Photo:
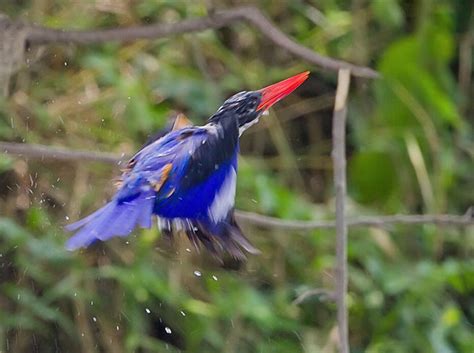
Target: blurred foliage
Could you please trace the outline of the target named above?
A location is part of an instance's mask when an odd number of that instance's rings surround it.
[[[252,256],[247,264],[214,262],[206,253],[197,254],[183,238],[170,243],[153,230],[138,231],[128,239],[117,239],[77,253],[65,252],[62,225],[99,207],[113,192],[112,179],[119,169],[96,163],[28,161],[1,155],[0,166],[0,352],[279,352],[333,352],[337,350],[336,307],[324,294],[311,296],[299,304],[292,303],[299,295],[313,288],[333,289],[334,231],[292,232],[260,229],[244,223],[244,230],[262,251],[262,256]],[[237,207],[283,218],[314,219],[332,218],[333,210],[330,147],[331,110],[336,75],[310,66],[275,46],[244,24],[235,24],[232,28],[120,45],[30,47],[24,68],[12,78],[10,94],[0,105],[0,139],[129,154],[141,146],[148,136],[165,126],[173,110],[184,111],[195,123],[203,123],[226,96],[243,89],[255,89],[309,68],[313,73],[309,81],[242,138]],[[257,3],[282,29],[303,44],[323,54],[378,68],[384,78],[373,82],[355,78],[349,107],[348,174],[351,217],[363,214],[440,212],[463,213],[474,201],[472,118],[474,114],[473,57],[474,4],[470,1],[426,0],[366,0],[278,1],[262,0]],[[432,225],[350,230],[349,259],[350,340],[353,352],[385,352],[471,353],[474,346],[474,235],[472,229],[440,228]],[[11,17],[58,28],[88,29],[174,21],[207,14],[209,2],[112,0],[3,1],[0,10]],[[221,8],[232,7],[233,1],[214,2]]]

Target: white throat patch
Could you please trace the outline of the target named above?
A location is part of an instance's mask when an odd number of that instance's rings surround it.
[[[257,117],[257,118],[240,127],[239,128],[239,138],[242,134],[242,133],[250,127],[259,122],[259,117]]]

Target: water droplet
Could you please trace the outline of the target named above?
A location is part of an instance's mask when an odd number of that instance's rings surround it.
[[[149,308],[146,308],[145,310],[147,314],[150,314],[151,312]]]
[[[171,334],[172,332],[172,331],[169,327],[165,327],[165,331],[167,334]]]
[[[195,276],[200,277],[202,276],[202,273],[199,271],[195,270],[194,273]]]

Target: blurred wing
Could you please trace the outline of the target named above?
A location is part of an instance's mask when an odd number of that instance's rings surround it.
[[[124,173],[121,187],[111,201],[100,209],[87,217],[66,227],[69,231],[77,231],[67,242],[67,248],[72,250],[88,245],[97,240],[106,240],[116,236],[126,236],[138,225],[144,228],[151,228],[151,218],[156,199],[162,195],[166,196],[163,192],[163,188],[175,168],[189,151],[193,151],[198,144],[205,132],[198,128],[188,128],[179,131],[173,132],[141,150],[131,161],[128,168]]]
[[[207,138],[207,129],[199,127],[186,127],[170,133],[139,151],[128,163],[121,177],[122,184],[119,194],[126,193],[139,187],[145,188],[150,185],[158,194],[171,175],[176,175],[181,176],[191,157]]]

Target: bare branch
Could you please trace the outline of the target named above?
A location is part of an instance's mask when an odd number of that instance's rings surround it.
[[[256,7],[239,7],[233,9],[218,11],[206,17],[184,20],[176,23],[156,24],[123,28],[85,31],[79,31],[59,29],[52,29],[39,26],[26,26],[28,30],[27,41],[32,44],[61,43],[75,43],[80,44],[101,43],[111,41],[127,42],[139,39],[158,39],[186,33],[220,28],[244,21],[252,25],[267,38],[278,46],[299,57],[313,64],[335,71],[344,68],[350,69],[353,75],[370,78],[376,78],[380,75],[374,70],[368,67],[359,66],[343,61],[323,56],[297,43],[280,30]]]
[[[411,225],[434,224],[441,226],[470,226],[474,225],[474,219],[471,213],[468,212],[464,215],[437,214],[415,215],[402,215],[376,216],[363,216],[347,220],[347,226],[352,228],[357,227],[370,227],[385,228],[399,224]],[[237,211],[236,216],[241,221],[250,223],[258,226],[291,230],[302,230],[306,231],[320,229],[331,229],[336,227],[335,221],[325,220],[308,221],[294,220],[287,220],[258,214],[250,212],[241,211]]]
[[[333,149],[332,154],[334,166],[334,181],[336,196],[336,272],[335,280],[336,284],[337,319],[338,323],[340,348],[341,353],[350,353],[348,334],[348,313],[346,299],[348,285],[347,264],[347,227],[345,210],[346,198],[346,167],[345,144],[345,133],[347,109],[347,99],[350,83],[350,79],[351,73],[349,69],[341,69],[338,73],[338,78],[333,119]]]
[[[125,157],[110,153],[83,151],[71,150],[66,148],[56,147],[34,144],[29,144],[6,142],[0,142],[0,151],[9,154],[21,156],[28,158],[47,160],[78,161],[85,160],[116,164],[123,160],[128,159]]]
[[[122,161],[128,160],[130,156],[111,153],[72,150],[62,147],[54,147],[42,145],[5,142],[0,142],[0,152],[14,156],[14,155],[29,159],[73,161],[71,162],[85,161],[118,164]],[[424,215],[401,215],[379,216],[362,216],[355,219],[348,219],[346,224],[350,227],[373,227],[386,228],[398,224],[414,225],[427,224],[436,224],[442,226],[467,226],[474,225],[474,218],[470,209],[464,216],[444,214]],[[236,217],[241,221],[253,224],[257,226],[290,230],[299,230],[306,231],[320,229],[330,229],[335,228],[335,222],[330,220],[313,220],[309,221],[297,220],[287,220],[245,211],[236,211]]]

